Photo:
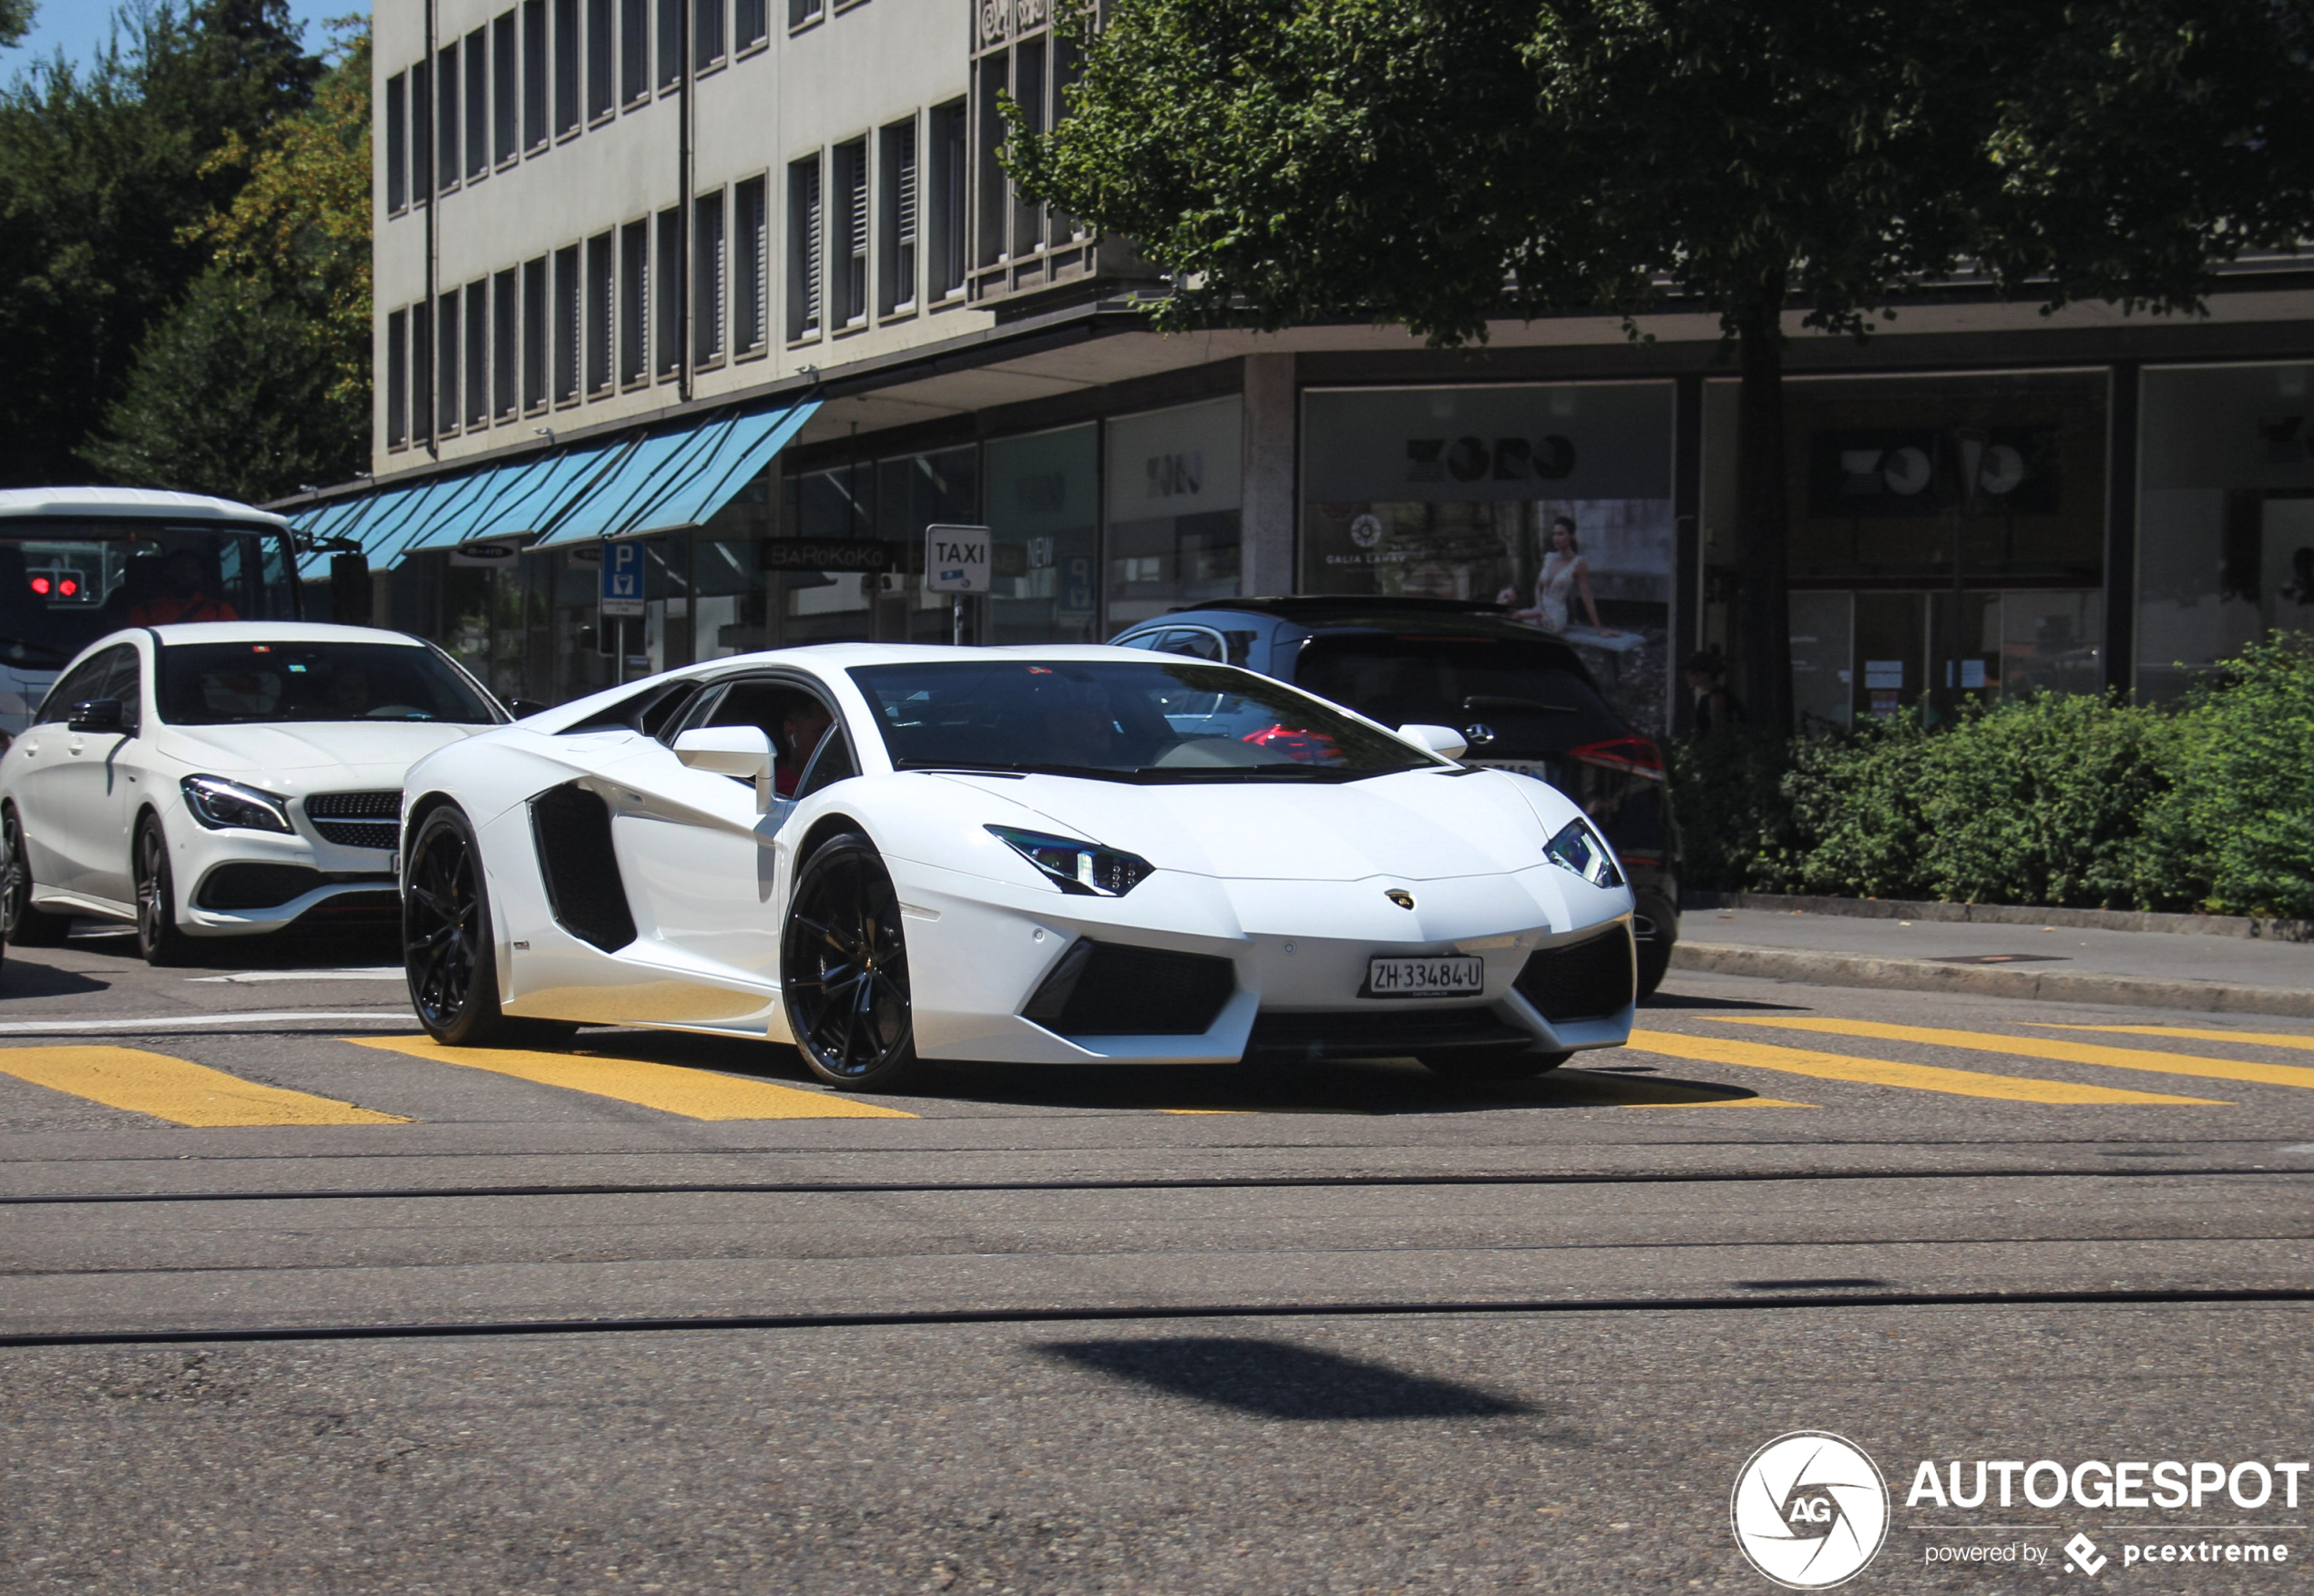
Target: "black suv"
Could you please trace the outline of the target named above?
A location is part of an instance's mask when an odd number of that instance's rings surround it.
[[[1678,928],[1678,862],[1659,748],[1617,715],[1572,648],[1549,634],[1507,619],[1500,606],[1421,598],[1293,597],[1248,598],[1187,608],[1127,628],[1113,643],[1224,661],[1285,680],[1391,727],[1421,722],[1458,727],[1469,742],[1465,761],[1535,775],[1566,793],[1600,827],[1621,857],[1635,893],[1640,995],[1653,993],[1666,969]]]

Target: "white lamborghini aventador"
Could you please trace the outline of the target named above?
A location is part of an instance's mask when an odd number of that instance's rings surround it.
[[[990,649],[833,644],[714,661],[597,695],[439,750],[410,769],[402,819],[404,934],[410,988],[421,1022],[444,1043],[486,1044],[557,1023],[643,1025],[794,1041],[816,1076],[837,1086],[886,1090],[919,1060],[1156,1063],[1413,1056],[1446,1075],[1521,1077],[1627,1038],[1633,1006],[1632,898],[1613,854],[1572,803],[1537,781],[1456,763],[1460,740],[1444,727],[1387,729],[1263,676],[1196,660],[1094,646]]]

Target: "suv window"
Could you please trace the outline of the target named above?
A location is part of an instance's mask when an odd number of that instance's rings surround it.
[[[1624,734],[1628,729],[1595,689],[1553,644],[1512,637],[1353,634],[1313,637],[1304,647],[1295,670],[1295,684],[1390,726],[1426,722],[1464,729],[1477,721],[1495,730],[1499,740],[1484,752],[1495,757],[1555,751]]]

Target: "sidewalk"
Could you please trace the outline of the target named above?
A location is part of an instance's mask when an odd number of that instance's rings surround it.
[[[1672,968],[1811,983],[2170,1008],[2314,1018],[2314,946],[2235,937],[2022,924],[1911,921],[1879,916],[1877,905],[1856,915],[1802,910],[1692,908],[1684,913]]]

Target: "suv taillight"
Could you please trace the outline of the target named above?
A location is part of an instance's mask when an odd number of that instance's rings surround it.
[[[1581,762],[1658,782],[1665,779],[1663,760],[1657,745],[1646,738],[1632,735],[1581,745],[1569,751],[1569,757]]]

